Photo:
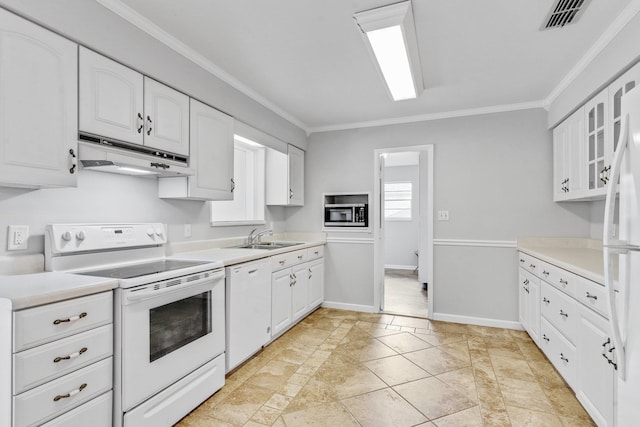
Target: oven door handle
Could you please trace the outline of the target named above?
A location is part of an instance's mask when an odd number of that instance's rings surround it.
[[[223,269],[210,275],[197,280],[185,282],[180,284],[156,290],[129,291],[126,296],[127,302],[138,302],[140,301],[158,297],[166,294],[187,289],[201,285],[208,282],[216,282],[225,278],[225,273]]]

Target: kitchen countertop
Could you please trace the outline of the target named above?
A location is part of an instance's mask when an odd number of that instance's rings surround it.
[[[604,266],[602,245],[602,241],[590,239],[572,238],[523,238],[525,239],[518,239],[517,249],[522,252],[600,284],[604,284]],[[614,263],[614,276],[617,276],[617,263]]]
[[[17,275],[6,275],[0,276],[0,298],[10,301],[12,310],[17,310],[97,293],[111,290],[118,287],[118,280],[56,272],[44,272],[40,273]]]

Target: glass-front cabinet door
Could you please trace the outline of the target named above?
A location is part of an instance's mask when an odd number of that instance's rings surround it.
[[[608,139],[607,122],[607,90],[601,92],[595,97],[585,104],[586,118],[587,155],[588,173],[588,190],[594,190],[603,189],[607,182],[608,167],[606,161],[606,144]]]
[[[637,64],[626,72],[610,85],[608,89],[609,97],[609,111],[610,135],[612,135],[612,145],[611,162],[613,157],[613,153],[617,148],[618,141],[621,131],[621,124],[622,118],[621,103],[623,96],[640,83],[640,64]]]

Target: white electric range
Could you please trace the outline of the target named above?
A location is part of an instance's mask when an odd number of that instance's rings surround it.
[[[167,241],[165,225],[157,223],[134,223],[130,224],[54,224],[46,226],[45,241],[45,270],[119,279],[119,288],[115,289],[114,308],[114,425],[127,427],[170,426],[181,418],[224,385],[225,361],[225,273],[222,262],[183,259],[165,257],[164,245]]]

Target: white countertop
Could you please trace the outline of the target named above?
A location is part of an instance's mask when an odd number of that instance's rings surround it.
[[[44,272],[40,273],[17,275],[6,275],[0,276],[0,298],[10,301],[13,310],[17,310],[35,306],[69,299],[111,290],[118,286],[118,280],[56,272]]]
[[[518,250],[546,262],[603,285],[604,283],[604,265],[602,245],[602,241],[590,239],[570,238],[526,238],[524,239],[518,239]],[[614,271],[615,276],[617,277],[617,264]]]

